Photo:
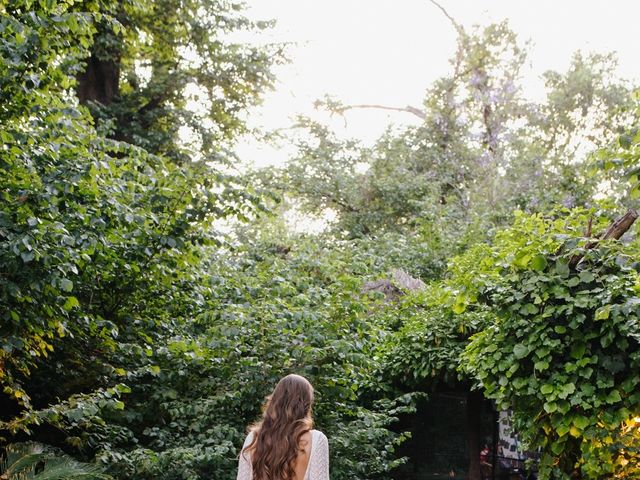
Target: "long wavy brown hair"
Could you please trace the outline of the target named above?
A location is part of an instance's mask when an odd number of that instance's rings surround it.
[[[308,380],[298,375],[292,374],[286,376],[279,381],[271,395],[267,398],[262,419],[250,428],[253,433],[252,442],[241,452],[242,456],[247,452],[251,452],[251,457],[253,480],[295,480],[295,462],[298,455],[305,450],[301,442],[302,436],[313,428],[312,409],[314,396],[312,387]]]

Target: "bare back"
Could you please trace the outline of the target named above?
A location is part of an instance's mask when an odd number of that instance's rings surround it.
[[[295,480],[305,480],[305,476],[307,472],[308,467],[311,453],[312,443],[312,435],[311,431],[309,431],[304,433],[300,441],[299,446],[300,450],[295,462]]]

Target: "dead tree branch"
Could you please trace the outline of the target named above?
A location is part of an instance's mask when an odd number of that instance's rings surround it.
[[[462,27],[448,12],[442,5],[435,0],[429,0],[432,4],[438,8],[452,24],[458,33],[458,34],[463,35],[464,31]]]
[[[622,216],[613,222],[601,236],[596,240],[589,242],[585,245],[585,249],[591,249],[597,246],[600,241],[612,239],[617,240],[621,238],[631,227],[638,217],[637,211],[630,209]],[[575,268],[583,258],[585,254],[577,254],[570,259],[569,264],[570,268]],[[591,219],[588,228],[590,231],[591,227]]]
[[[422,120],[426,120],[426,112],[418,108],[412,106],[400,107],[396,107],[384,105],[376,104],[357,104],[353,105],[346,105],[341,107],[340,110],[342,112],[352,109],[378,109],[410,113],[416,116]]]

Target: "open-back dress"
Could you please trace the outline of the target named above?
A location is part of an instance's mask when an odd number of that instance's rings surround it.
[[[304,480],[329,480],[329,451],[327,437],[321,432],[317,430],[312,430],[309,462],[305,473]],[[253,431],[247,437],[242,448],[239,458],[239,465],[238,469],[237,480],[253,480],[252,475],[252,466],[250,456],[250,452],[244,452],[244,449],[251,443],[253,436]]]

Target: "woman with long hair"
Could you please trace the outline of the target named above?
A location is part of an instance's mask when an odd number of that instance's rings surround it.
[[[267,400],[262,419],[251,427],[240,454],[237,480],[329,480],[329,453],[327,437],[321,432],[313,429],[312,408],[314,395],[312,385],[302,376],[291,374],[281,379]]]

